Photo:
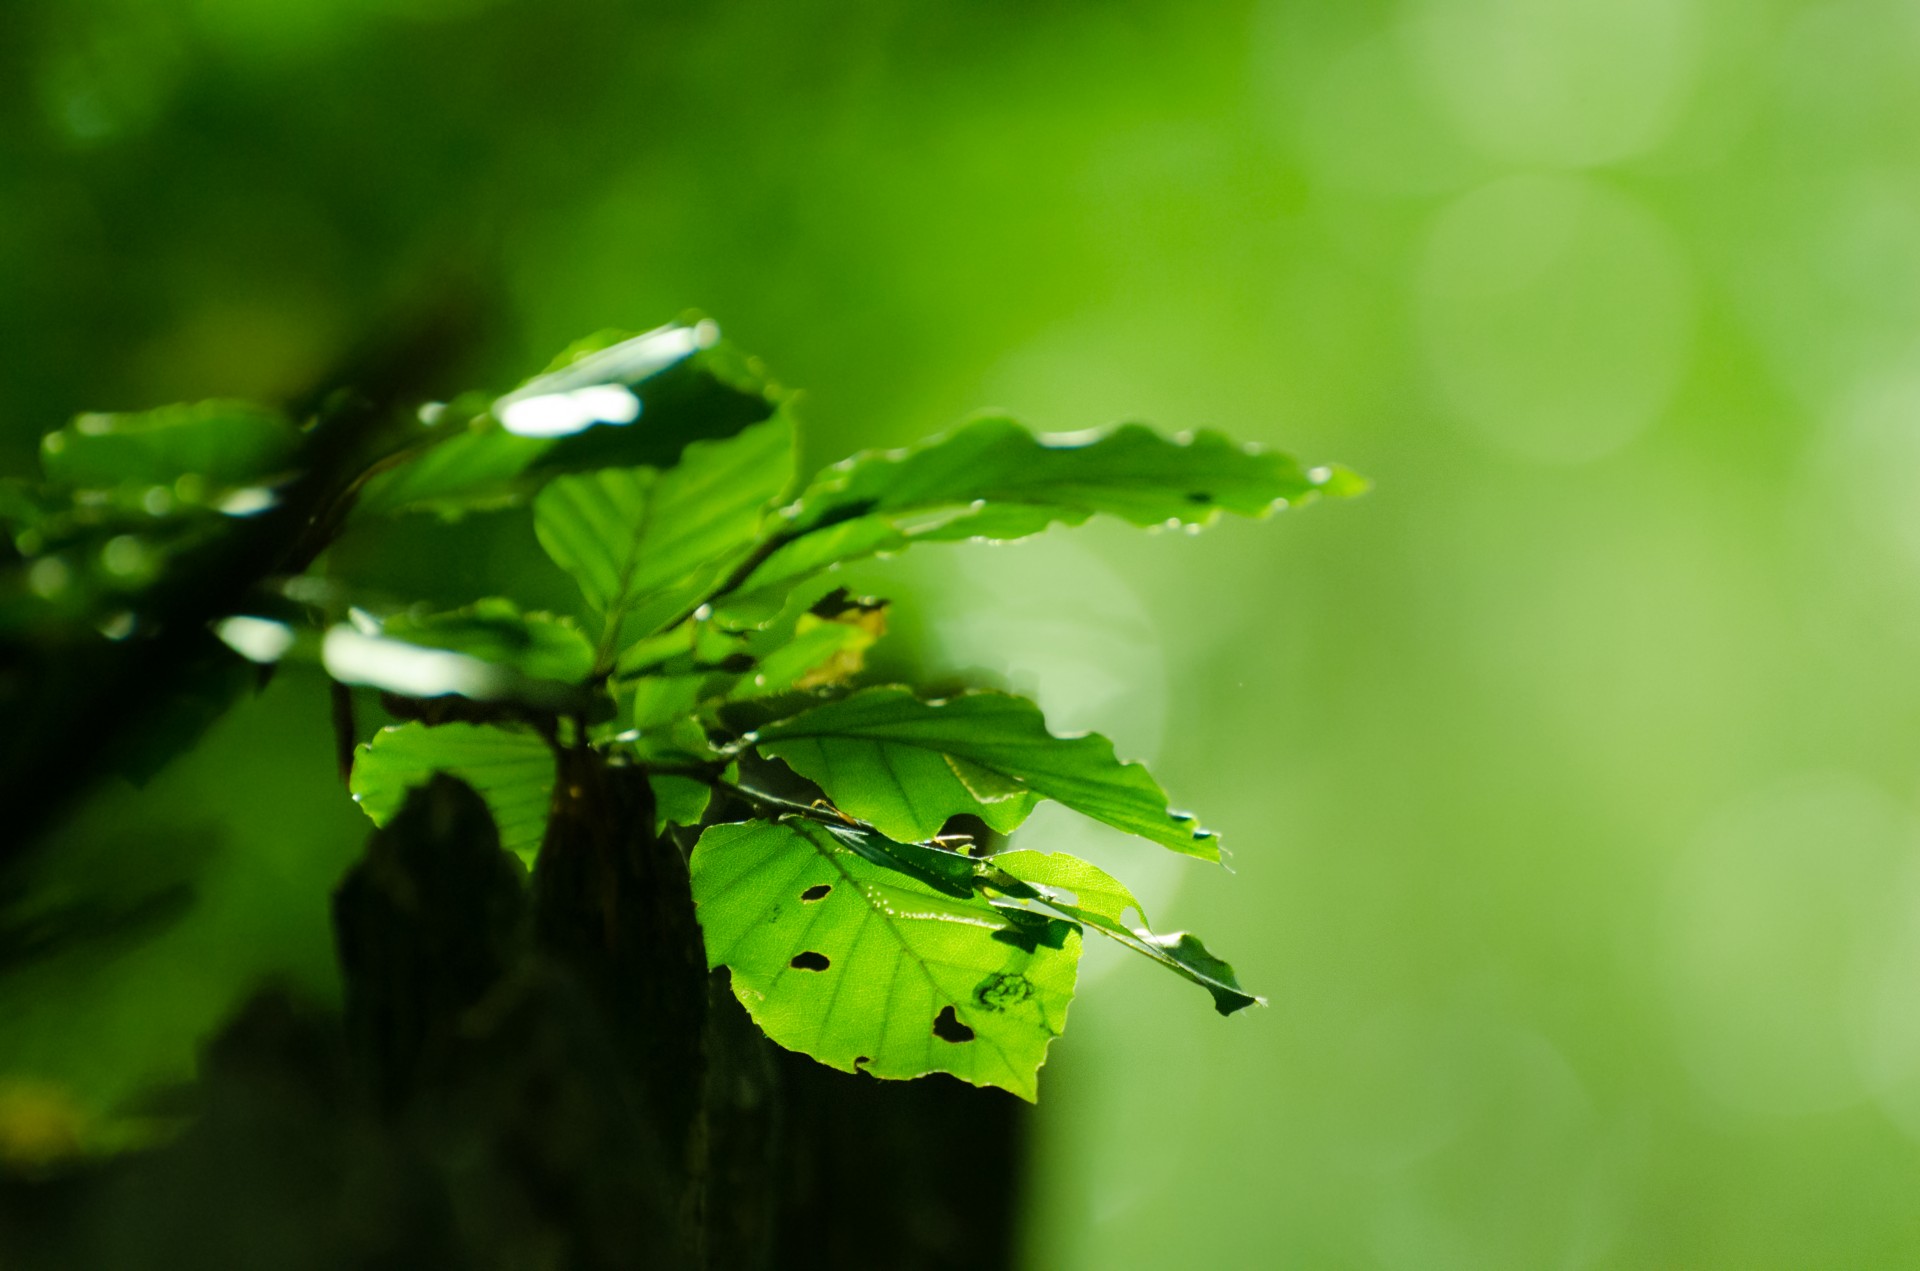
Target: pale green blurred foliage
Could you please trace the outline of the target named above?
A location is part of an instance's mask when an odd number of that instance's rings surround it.
[[[140,5],[44,2],[20,10],[0,194],[5,452],[20,458],[72,409],[303,388],[381,308],[449,260],[502,283],[475,373],[503,385],[581,332],[704,308],[808,395],[812,455],[911,440],[989,405],[1064,430],[1127,417],[1220,428],[1373,476],[1367,500],[1188,539],[1103,532],[862,569],[870,586],[917,595],[915,639],[937,661],[1033,689],[1062,726],[1099,726],[1228,836],[1236,877],[1169,861],[1140,890],[1151,910],[1202,930],[1274,1004],[1221,1022],[1153,969],[1091,959],[1072,1029],[1043,1074],[1041,1182],[1030,1235],[1034,1266],[1905,1267],[1920,1259],[1920,787],[1920,10],[1888,0],[1810,5],[1722,0],[1410,0],[1406,3],[648,6],[345,0]],[[325,983],[324,887],[355,848],[262,835],[255,790],[232,805],[201,908],[152,948],[90,972],[107,997],[37,996],[32,1027],[0,1036],[0,1067],[60,1077],[62,1046],[176,1069],[243,975],[274,968]],[[290,685],[225,724],[228,754],[256,730],[305,730],[298,749],[254,765],[349,836],[312,693]],[[1026,841],[1116,861],[1125,844],[1037,816]],[[96,1099],[127,1078],[91,1060],[68,1071]],[[186,764],[163,780],[205,794],[213,772]]]

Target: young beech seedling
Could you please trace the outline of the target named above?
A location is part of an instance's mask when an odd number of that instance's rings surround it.
[[[995,690],[928,698],[911,685],[863,682],[863,654],[884,632],[886,605],[833,586],[837,566],[931,542],[1007,542],[1102,515],[1140,526],[1198,527],[1361,490],[1359,478],[1203,432],[1170,437],[1137,424],[1070,436],[1035,435],[1013,420],[986,416],[907,450],[863,453],[803,478],[790,399],[704,322],[586,340],[513,392],[432,404],[344,439],[325,416],[303,427],[266,408],[221,402],[82,418],[44,443],[45,484],[8,487],[1,507],[22,560],[13,611],[120,645],[214,636],[247,662],[313,658],[341,685],[376,689],[398,722],[354,746],[352,694],[337,689],[353,798],[381,826],[439,772],[464,780],[486,801],[504,847],[536,870],[608,772],[645,780],[652,824],[634,829],[675,845],[685,862],[669,904],[692,905],[709,967],[728,970],[732,991],[767,1037],[834,1067],[893,1079],[942,1072],[1032,1099],[1048,1045],[1064,1026],[1084,936],[1110,938],[1201,987],[1223,1015],[1260,1001],[1192,934],[1152,931],[1133,893],[1097,865],[1010,836],[1043,799],[1203,862],[1219,861],[1219,840],[1099,734],[1056,737],[1033,702]],[[577,612],[534,612],[508,594],[453,607],[409,603],[360,567],[397,525],[430,518],[503,517],[579,585]],[[197,653],[176,659],[204,697],[220,669]],[[238,574],[244,590],[183,586],[181,580]]]

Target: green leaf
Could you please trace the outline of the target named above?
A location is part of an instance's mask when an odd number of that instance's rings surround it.
[[[652,773],[647,776],[655,801],[655,835],[663,834],[669,825],[688,827],[697,826],[704,815],[711,799],[712,791],[708,785],[692,778],[673,774]]]
[[[1204,860],[1219,860],[1217,835],[1199,827],[1191,815],[1169,810],[1165,793],[1141,765],[1119,762],[1109,741],[1097,734],[1061,739],[1049,734],[1039,708],[1025,699],[996,692],[971,692],[940,702],[922,702],[904,687],[871,688],[757,729],[752,741],[761,752],[781,759],[821,787],[845,811],[896,839],[923,840],[936,834],[949,816],[972,812],[1002,834],[1016,828],[1039,797],[1050,798],[1099,821]]]
[[[109,634],[128,619],[137,620],[153,598],[178,594],[179,581],[218,559],[245,531],[230,519],[198,506],[177,506],[160,516],[128,506],[120,494],[136,494],[142,487],[129,486],[103,500],[94,500],[90,490],[17,533],[12,546],[22,559],[0,567],[0,627],[41,622],[94,624]]]
[[[703,674],[676,675],[644,677],[634,683],[631,720],[634,728],[642,732],[663,729],[694,713],[701,699],[703,686],[710,677]]]
[[[1255,1004],[1265,1005],[1265,999],[1246,992],[1238,983],[1232,966],[1212,954],[1196,936],[1185,932],[1155,934],[1143,929],[1135,929],[1067,905],[1052,905],[1052,909],[1070,919],[1077,920],[1157,962],[1208,991],[1213,998],[1216,1011],[1224,1017]]]
[[[356,524],[411,511],[429,511],[451,518],[472,511],[513,505],[527,497],[523,476],[554,444],[552,439],[525,438],[508,432],[486,413],[469,414],[460,403],[422,426],[426,433],[415,443],[418,449],[403,461],[371,477],[358,494],[351,517]]]
[[[350,782],[352,795],[375,824],[384,826],[400,811],[410,790],[426,785],[435,772],[447,772],[467,782],[484,798],[493,815],[503,846],[531,865],[544,836],[555,778],[555,757],[547,743],[532,732],[489,725],[454,723],[431,727],[415,722],[382,729],[370,742],[357,747]]]
[[[833,1067],[888,1078],[910,1078],[937,1071],[1034,1099],[1048,1043],[1062,1031],[1074,984],[1081,936],[1072,924],[1030,913],[1008,912],[974,896],[960,897],[874,859],[865,834],[791,818],[709,827],[691,855],[693,889],[711,966],[730,968],[734,993],[770,1038]]]
[[[369,480],[358,496],[353,516],[359,522],[412,510],[430,510],[445,516],[524,502],[551,474],[618,466],[670,467],[691,442],[730,437],[773,413],[772,390],[724,346],[715,345],[712,324],[669,326],[606,346],[591,339],[562,356],[552,368],[498,399],[471,396],[425,413],[414,446],[402,460]]]
[[[415,645],[461,653],[507,668],[534,679],[576,685],[584,683],[593,673],[594,652],[591,643],[571,619],[543,613],[522,613],[511,600],[491,597],[456,611],[434,614],[401,613],[380,621],[380,634]]]
[[[1209,991],[1221,1016],[1265,1001],[1241,988],[1232,966],[1214,956],[1198,938],[1182,931],[1160,936],[1147,929],[1145,913],[1129,889],[1095,865],[1065,853],[1048,854],[1021,850],[1000,853],[982,862],[992,885],[1010,895],[1039,901],[1054,912],[1096,930]],[[1143,926],[1131,927],[1122,922],[1122,915],[1129,907],[1140,913]],[[1008,877],[991,879],[995,871]]]
[[[209,401],[126,414],[83,414],[67,427],[44,436],[41,449],[43,467],[50,481],[81,487],[111,487],[125,484],[166,485],[183,479],[210,487],[243,485],[282,474],[292,465],[303,436],[298,428],[274,411],[242,401]]]
[[[783,590],[831,565],[880,552],[899,551],[915,542],[969,539],[1008,541],[1034,534],[1055,523],[1080,524],[1096,514],[1113,515],[1137,525],[1205,526],[1227,512],[1254,517],[1325,494],[1357,494],[1365,483],[1341,469],[1304,470],[1289,456],[1238,444],[1211,430],[1171,440],[1144,425],[1128,424],[1106,432],[1037,437],[1011,419],[985,418],[909,450],[860,454],[820,473],[800,496],[792,525],[782,530],[778,545],[733,589],[739,597],[728,606],[749,610],[764,603],[758,593]]]
[[[546,615],[524,616],[517,639],[506,619],[488,621],[454,613],[437,627],[428,620],[401,623],[409,638],[393,638],[376,624],[337,625],[329,629],[320,643],[321,661],[328,674],[341,683],[371,687],[406,698],[462,697],[477,702],[512,705],[549,713],[585,714],[594,718],[612,714],[612,704],[604,695],[571,679],[549,678],[526,673],[516,663],[571,674],[578,662],[578,650],[571,641],[579,635]]]
[[[1067,853],[1045,853],[1029,850],[1013,850],[998,853],[985,860],[994,868],[1024,883],[1053,892],[1072,893],[1065,897],[1051,896],[1075,904],[1085,912],[1118,922],[1129,907],[1139,913],[1143,925],[1148,921],[1143,908],[1127,887],[1098,866]]]
[[[766,629],[747,633],[747,643],[758,664],[751,675],[743,675],[727,694],[732,702],[767,697],[797,690],[813,690],[843,685],[864,669],[866,652],[886,633],[889,605],[883,600],[853,596],[843,587],[785,620],[784,616]]]
[[[611,668],[613,654],[627,641],[648,636],[684,618],[752,549],[772,505],[792,481],[794,436],[791,421],[780,413],[730,439],[689,445],[679,464],[664,471],[650,468],[611,469],[553,480],[534,503],[535,531],[549,555],[576,578],[589,603],[606,618],[599,650],[601,666]]]
[[[840,682],[859,667],[865,651],[877,639],[871,631],[852,624],[820,621],[803,623],[790,639],[768,651],[752,674],[740,676],[727,692],[729,700],[739,701]]]

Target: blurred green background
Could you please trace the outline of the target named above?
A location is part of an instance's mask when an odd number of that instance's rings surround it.
[[[1027,1237],[1033,1267],[1864,1267],[1920,1264],[1920,88],[1920,10],[1899,0],[1405,0],[1401,3],[604,3],[509,0],[13,0],[0,21],[0,462],[25,472],[40,434],[80,409],[302,392],[394,312],[451,298],[475,311],[470,385],[507,386],[588,330],[652,325],[696,305],[807,395],[812,459],[916,439],[986,406],[1059,430],[1129,418],[1222,429],[1372,475],[1371,497],[1187,539],[1098,527],[1006,549],[951,549],[863,575],[919,612],[903,633],[937,663],[1036,690],[1057,724],[1102,728],[1229,837],[1235,875],[1153,856],[1062,817],[1035,817],[1029,844],[1075,848],[1140,876],[1157,925],[1200,929],[1273,1004],[1225,1021],[1152,966],[1090,956],[1071,1029],[1043,1073],[1038,1188]],[[365,828],[332,777],[323,690],[287,674],[145,792],[97,799],[31,904],[83,903],[120,931],[167,876],[198,878],[186,915],[117,942],[49,950],[0,988],[0,1100],[104,1106],[189,1067],[196,1039],[263,973],[329,984],[325,895]]]

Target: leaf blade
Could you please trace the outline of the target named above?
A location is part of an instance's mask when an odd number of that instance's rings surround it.
[[[1039,708],[1024,699],[996,692],[970,692],[939,702],[923,702],[903,687],[882,685],[760,727],[753,736],[756,748],[785,762],[821,786],[846,811],[894,838],[912,841],[930,838],[949,815],[972,812],[1003,833],[1017,826],[1038,797],[1050,798],[1097,820],[1196,858],[1219,861],[1218,838],[1188,814],[1171,811],[1164,791],[1140,764],[1119,762],[1110,742],[1096,733],[1065,739],[1049,733]],[[949,759],[986,770],[1026,794],[989,799]]]
[[[817,475],[797,501],[794,525],[736,589],[743,610],[765,593],[782,591],[834,564],[907,547],[915,542],[972,539],[1007,542],[1035,534],[1055,523],[1080,524],[1095,515],[1110,515],[1137,525],[1206,526],[1228,512],[1253,518],[1319,497],[1358,494],[1365,483],[1341,469],[1302,469],[1290,456],[1234,443],[1215,431],[1171,439],[1139,423],[1087,434],[1038,436],[1009,418],[987,417],[903,452],[865,452]]]
[[[791,418],[781,413],[726,440],[689,445],[678,465],[663,471],[650,468],[611,469],[553,480],[534,501],[534,529],[549,557],[574,576],[589,604],[606,617],[607,629],[599,654],[605,667],[618,644],[648,636],[684,617],[753,548],[770,507],[791,484],[794,438]]]
[[[530,866],[544,837],[554,782],[555,762],[551,749],[534,733],[488,725],[452,723],[431,727],[414,722],[383,728],[372,740],[357,747],[349,787],[354,799],[375,824],[384,826],[401,810],[410,791],[426,785],[436,772],[448,772],[473,786],[493,813],[502,845]]]
[[[856,850],[849,836],[809,820],[791,818],[710,827],[691,858],[694,892],[711,967],[728,966],[736,995],[770,1039],[839,1069],[901,1080],[940,1070],[977,1085],[994,1085],[1032,1101],[1047,1047],[1063,1028],[1077,966],[1080,933],[1069,923],[1007,913],[975,897],[960,898]]]
[[[1211,953],[1197,937],[1183,931],[1159,935],[1151,931],[1144,911],[1129,889],[1095,865],[1068,854],[1019,850],[999,853],[982,863],[990,885],[1016,898],[1036,900],[1052,911],[1103,934],[1208,991],[1219,1014],[1226,1016],[1265,1000],[1243,989],[1232,966]],[[1125,924],[1121,916],[1129,907],[1141,914],[1141,927]],[[1074,900],[1064,900],[1053,892],[1061,890],[1073,892]],[[991,878],[996,871],[1009,878]]]
[[[245,484],[277,475],[292,466],[302,440],[301,430],[276,412],[255,404],[228,400],[208,400],[138,412],[83,414],[67,427],[44,436],[41,447],[42,466],[49,480],[65,485],[101,488],[130,484],[167,485],[183,478],[213,488]]]
[[[614,466],[670,467],[693,442],[728,438],[773,414],[777,393],[718,338],[711,323],[674,324],[622,339],[617,332],[590,339],[562,354],[547,370],[499,398],[470,394],[426,416],[410,451],[365,483],[352,512],[356,524],[421,510],[453,517],[475,510],[521,503],[551,475]]]
[[[501,598],[488,598],[446,613],[407,612],[386,618],[380,624],[380,635],[411,644],[461,653],[513,670],[532,679],[571,685],[583,685],[593,672],[593,647],[569,618],[538,612],[522,612],[514,602]]]

